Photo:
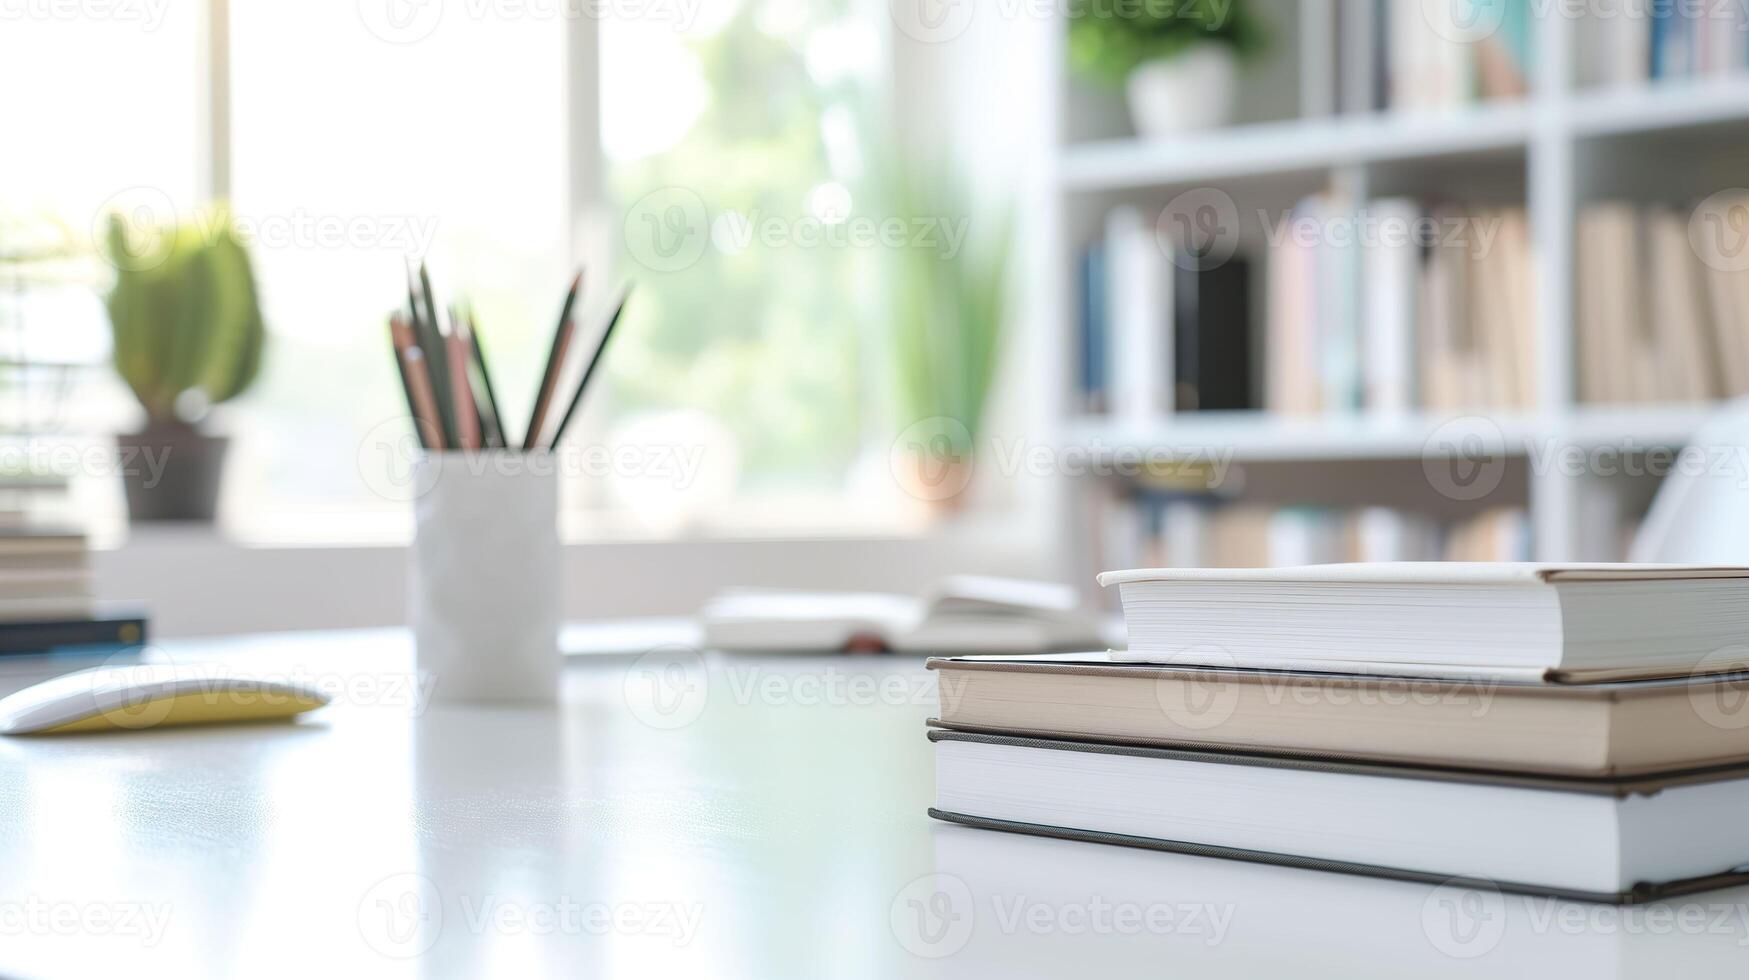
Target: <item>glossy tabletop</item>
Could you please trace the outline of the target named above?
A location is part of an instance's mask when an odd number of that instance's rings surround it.
[[[9,976],[351,976],[1102,977],[1507,975],[1564,976],[1742,976],[1749,968],[1749,889],[1734,889],[1634,911],[975,831],[931,821],[932,753],[922,731],[934,703],[933,677],[915,660],[888,657],[740,658],[662,647],[641,655],[573,657],[557,709],[433,704],[413,677],[406,636],[387,631],[279,636],[171,646],[177,661],[220,659],[261,675],[300,677],[333,690],[337,703],[296,723],[0,741],[0,973]],[[1559,827],[1525,829],[1560,847]]]

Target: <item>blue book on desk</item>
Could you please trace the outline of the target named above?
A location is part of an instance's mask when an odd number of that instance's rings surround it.
[[[142,613],[123,611],[95,611],[89,615],[57,617],[45,616],[18,619],[0,622],[0,655],[80,654],[87,653],[103,654],[120,652],[144,646],[147,636],[147,621]]]

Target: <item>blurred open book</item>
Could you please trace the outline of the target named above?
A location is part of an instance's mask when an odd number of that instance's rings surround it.
[[[1082,610],[1076,590],[1064,585],[985,577],[951,576],[922,597],[878,593],[800,592],[753,589],[730,590],[708,601],[700,612],[705,646],[717,649],[750,652],[889,650],[911,652],[1038,652],[1100,648],[1107,645],[1099,616]]]

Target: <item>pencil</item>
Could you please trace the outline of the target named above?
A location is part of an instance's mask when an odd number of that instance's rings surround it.
[[[433,386],[432,395],[435,402],[436,414],[431,418],[442,428],[444,445],[455,445],[456,430],[454,417],[448,396],[450,386],[438,383],[449,376],[444,357],[444,341],[434,310],[423,313],[413,271],[409,265],[408,272],[408,297],[411,320]],[[429,277],[422,263],[418,275],[424,286],[424,293],[430,296]]]
[[[563,304],[528,426],[523,439],[523,449],[526,451],[538,447],[540,435],[575,328],[571,315],[583,282],[583,270],[579,270],[574,277]]]
[[[423,351],[412,342],[412,328],[405,320],[397,316],[391,327],[397,342],[398,353],[408,383],[409,401],[416,430],[425,448],[441,451],[447,447],[439,422],[433,385]]]
[[[483,395],[483,401],[476,399],[484,421],[486,445],[497,448],[509,448],[508,436],[503,427],[503,418],[499,408],[478,329],[471,308],[465,314],[456,320],[457,327],[465,332],[473,365],[478,374],[479,394]]]
[[[456,445],[463,450],[478,450],[481,444],[481,422],[476,405],[469,376],[470,360],[463,337],[457,332],[453,331],[444,339],[447,346],[446,359],[450,372],[449,381],[457,424]]]
[[[586,367],[575,392],[550,441],[549,448],[557,448],[582,399],[591,378],[602,359],[603,354],[629,299],[631,288],[629,284],[622,293]]]
[[[407,366],[403,355],[405,350],[413,345],[411,328],[399,314],[392,314],[389,320],[389,330],[391,342],[391,351],[397,370],[410,416],[416,415],[413,392]],[[414,430],[422,449],[430,449],[423,427],[416,424]]]

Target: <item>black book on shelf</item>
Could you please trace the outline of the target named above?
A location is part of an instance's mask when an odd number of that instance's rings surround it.
[[[1174,328],[1175,402],[1178,411],[1259,409],[1253,386],[1249,310],[1249,270],[1246,261],[1236,256],[1221,262],[1202,263],[1183,262],[1176,265],[1173,294]]]

